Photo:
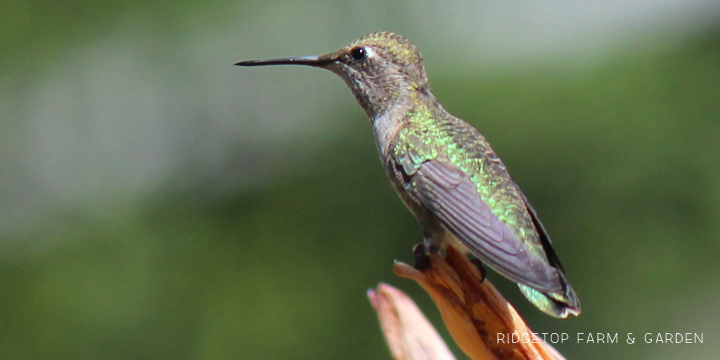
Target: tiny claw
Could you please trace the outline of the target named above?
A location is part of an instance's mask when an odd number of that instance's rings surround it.
[[[473,258],[470,260],[473,265],[480,271],[481,277],[482,278],[481,283],[486,279],[486,273],[487,273],[485,268],[479,258]]]
[[[432,265],[428,256],[427,255],[427,248],[423,243],[419,243],[413,247],[413,252],[415,256],[415,266],[414,264],[415,269],[422,271],[431,269]]]

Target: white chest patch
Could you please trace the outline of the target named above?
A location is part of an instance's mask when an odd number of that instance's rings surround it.
[[[398,125],[398,121],[393,119],[391,115],[392,112],[386,112],[386,113],[376,117],[373,120],[373,128],[378,151],[381,156],[385,153],[390,142],[395,134]]]

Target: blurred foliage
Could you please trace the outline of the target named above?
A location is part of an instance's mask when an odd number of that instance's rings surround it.
[[[442,332],[438,314],[427,297],[415,285],[392,275],[392,259],[411,261],[411,246],[422,239],[417,224],[395,196],[378,162],[369,125],[356,108],[333,114],[334,119],[355,113],[356,123],[290,174],[265,182],[262,186],[221,197],[209,194],[201,186],[173,194],[159,193],[100,216],[86,211],[64,212],[38,222],[35,230],[0,241],[0,358],[15,359],[317,359],[389,359],[374,313],[363,292],[383,280],[408,291]],[[562,66],[526,69],[522,72],[463,76],[441,72],[429,74],[434,92],[448,110],[474,124],[486,135],[532,202],[546,225],[584,307],[581,318],[559,321],[543,316],[521,297],[514,285],[495,277],[494,281],[538,332],[588,332],[619,333],[620,345],[556,344],[567,358],[587,359],[676,357],[687,352],[706,359],[717,353],[718,315],[717,299],[720,294],[720,166],[720,31],[662,52],[622,52],[585,71]],[[52,4],[15,1],[2,4],[25,11],[4,29],[1,43],[2,50],[16,49],[40,33],[54,43],[49,31],[29,20],[39,11],[54,12]],[[704,332],[705,345],[646,345],[640,337],[646,332]],[[78,12],[68,10],[57,15],[94,18],[102,11]],[[624,334],[631,331],[639,338],[635,346],[624,345]],[[103,10],[110,12],[130,5],[129,0]],[[292,152],[291,144],[282,144],[283,151]]]
[[[93,39],[110,32],[118,20],[124,20],[123,14],[131,15],[135,20],[136,24],[140,24],[144,18],[152,18],[158,29],[171,29],[184,28],[193,23],[193,12],[201,8],[206,15],[218,19],[223,18],[223,12],[218,5],[225,3],[217,0],[209,1],[179,1],[157,0],[151,1],[129,0],[112,0],[100,2],[81,0],[68,1],[24,0],[5,0],[0,5],[0,53],[10,54],[14,56],[0,56],[0,61],[14,63],[29,61],[35,64],[39,61],[51,59],[69,46]],[[240,4],[246,4],[251,2],[245,1]]]

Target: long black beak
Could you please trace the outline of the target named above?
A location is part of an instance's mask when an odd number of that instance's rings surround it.
[[[309,56],[286,58],[282,58],[258,60],[249,60],[236,63],[234,64],[238,66],[254,66],[277,65],[304,65],[318,67],[325,66],[333,61],[330,55],[315,55],[313,56]]]

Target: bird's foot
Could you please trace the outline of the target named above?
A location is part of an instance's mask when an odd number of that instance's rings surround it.
[[[415,269],[423,271],[428,270],[432,267],[432,265],[428,256],[428,250],[424,243],[419,243],[413,247],[413,252],[415,256],[415,266],[414,264]],[[429,250],[432,251],[432,248]]]
[[[435,244],[430,244],[428,248],[428,253],[436,254],[440,254],[443,249],[442,247]]]
[[[481,259],[474,258],[470,260],[475,266],[479,271],[482,279],[481,282],[485,282],[484,281],[486,277],[486,270],[481,261],[479,260]]]

